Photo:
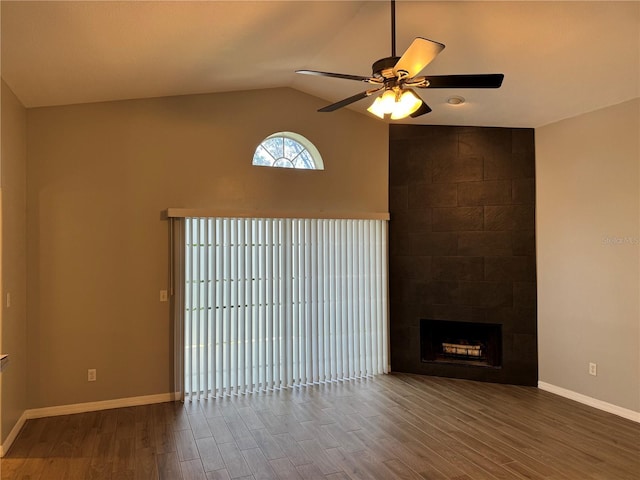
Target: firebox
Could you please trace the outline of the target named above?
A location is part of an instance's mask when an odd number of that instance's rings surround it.
[[[448,363],[482,367],[502,368],[502,330],[500,324],[477,323],[423,319],[420,323],[421,362]]]

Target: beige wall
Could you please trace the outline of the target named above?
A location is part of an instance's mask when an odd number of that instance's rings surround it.
[[[2,285],[0,323],[1,334],[0,351],[9,355],[9,364],[1,375],[0,394],[1,398],[0,415],[0,442],[4,443],[5,439],[27,407],[26,389],[27,367],[27,307],[26,296],[27,292],[26,235],[26,168],[27,162],[26,139],[26,111],[6,84],[2,80],[0,101],[1,105],[0,191],[1,199],[0,221],[2,233],[1,246]],[[7,291],[11,293],[11,306],[7,309],[6,302]]]
[[[171,345],[169,303],[159,303],[159,290],[167,287],[167,222],[160,219],[160,212],[168,207],[196,207],[281,212],[387,212],[388,125],[344,109],[330,114],[315,113],[323,101],[290,89],[267,90],[33,109],[28,110],[28,208],[29,336],[31,357],[28,391],[30,408],[171,392]],[[299,132],[313,142],[324,157],[325,171],[299,171],[250,166],[254,149],[268,134],[284,130]],[[87,368],[97,368],[97,383],[87,383]]]
[[[536,129],[538,286],[539,298],[539,380],[544,382],[634,411],[640,412],[640,152],[639,142],[640,122],[640,99],[630,101]],[[598,374],[595,378],[588,374],[588,362],[597,362]]]

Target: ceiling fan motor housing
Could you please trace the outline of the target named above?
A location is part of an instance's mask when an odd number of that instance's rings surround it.
[[[393,56],[380,59],[373,63],[372,66],[373,77],[383,79],[388,79],[395,78],[396,74],[394,73],[393,69],[398,62],[400,57]]]

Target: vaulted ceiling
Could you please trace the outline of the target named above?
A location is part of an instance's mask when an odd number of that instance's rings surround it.
[[[293,70],[304,68],[369,76],[373,61],[391,54],[389,1],[145,1],[108,2],[51,1],[1,1],[1,75],[26,107],[33,107],[151,97],[282,87],[290,87],[324,99],[328,104],[367,89],[366,84],[346,80],[296,75]],[[446,44],[445,50],[424,70],[423,74],[505,73],[503,87],[496,90],[424,89],[419,92],[434,112],[403,123],[535,127],[640,96],[640,1],[611,2],[429,1],[397,0],[397,54],[401,54],[418,35]],[[455,107],[445,102],[452,95],[462,95],[467,102]],[[369,98],[348,107],[366,114]]]

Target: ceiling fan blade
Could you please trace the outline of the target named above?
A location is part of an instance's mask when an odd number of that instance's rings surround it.
[[[322,76],[336,78],[359,81],[368,82],[372,79],[369,77],[355,75],[336,73],[319,71],[309,70],[296,70],[296,73],[309,75]]]
[[[429,82],[424,86],[417,85],[421,88],[498,88],[501,86],[504,76],[503,74],[472,74],[470,75],[442,75],[418,77],[411,80],[412,83],[423,79]]]
[[[411,78],[420,73],[445,47],[443,44],[417,36],[412,43],[395,65],[393,71],[397,76],[404,72],[404,76]]]
[[[431,112],[433,110],[421,99],[422,100],[422,104],[416,111],[411,114],[410,115],[411,118],[415,118],[420,116]]]
[[[317,111],[320,112],[331,112],[367,97],[372,94],[372,91],[368,90],[370,91],[365,91],[344,99],[338,102],[329,105],[322,108]]]

